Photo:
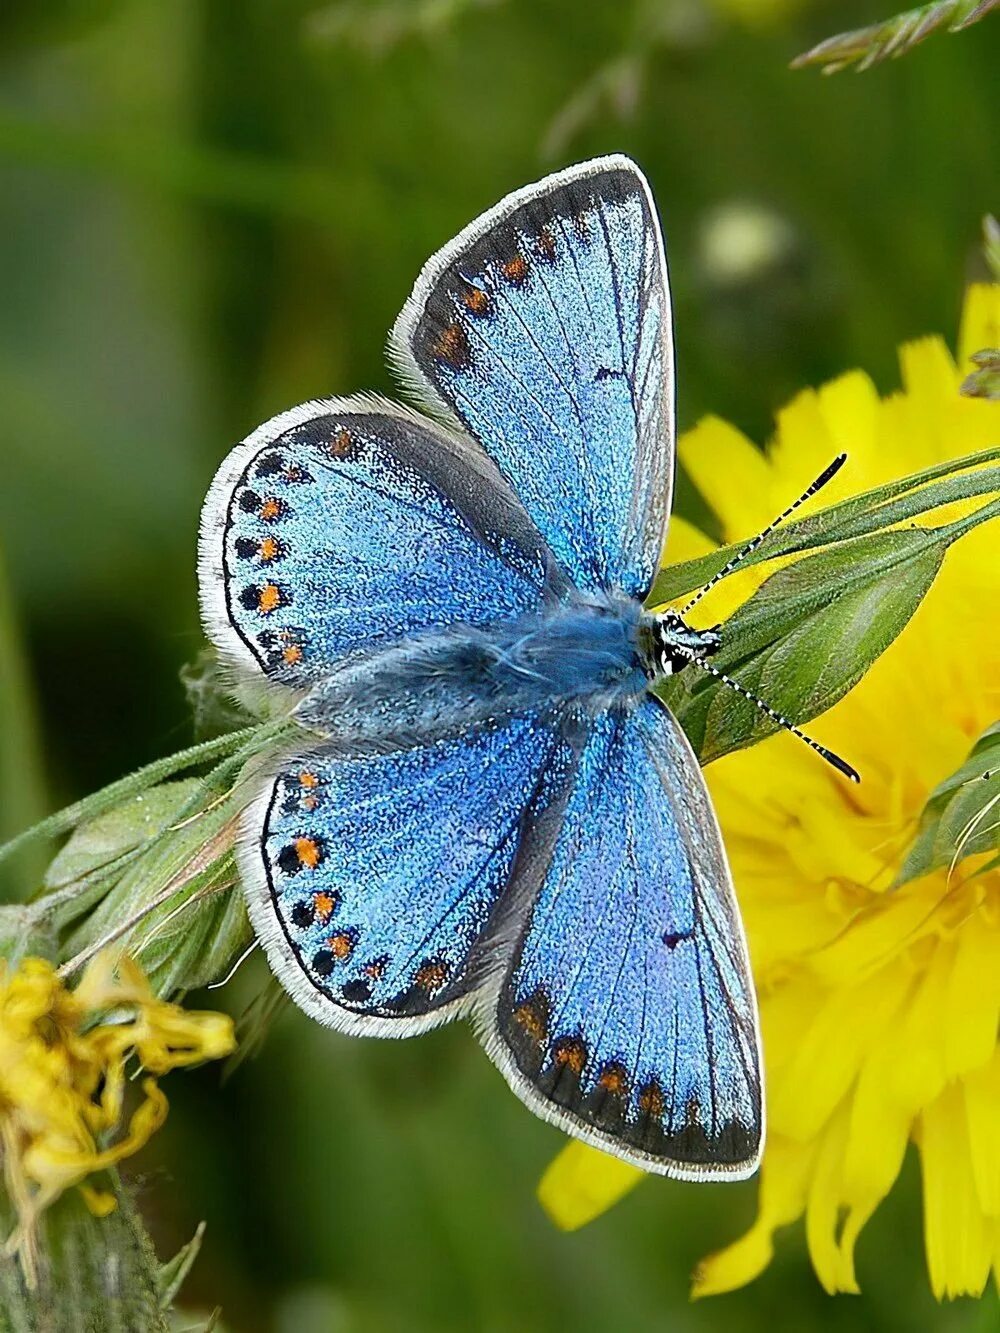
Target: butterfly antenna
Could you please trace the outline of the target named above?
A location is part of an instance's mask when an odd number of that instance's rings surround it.
[[[804,502],[821,489],[836,475],[847,459],[847,453],[840,453],[796,500],[739,551],[711,578],[709,582],[688,601],[679,614],[683,617],[715,586],[726,577],[776,529],[796,511]]]
[[[710,674],[754,704],[757,708],[774,722],[803,741],[842,774],[854,783],[861,783],[860,774],[842,758],[804,733],[787,718],[779,713],[765,702],[704,658],[691,655],[689,660],[694,665]]]

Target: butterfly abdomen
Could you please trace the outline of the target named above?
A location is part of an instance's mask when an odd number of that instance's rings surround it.
[[[639,605],[628,598],[573,598],[506,625],[487,630],[458,626],[424,634],[388,648],[350,658],[307,696],[296,711],[302,722],[324,734],[367,736],[374,742],[395,743],[400,736],[418,737],[465,729],[479,721],[574,699],[602,709],[618,698],[639,697],[646,684],[638,641]]]

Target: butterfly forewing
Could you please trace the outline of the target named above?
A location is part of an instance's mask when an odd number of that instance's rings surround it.
[[[390,345],[405,373],[425,388],[480,441],[510,481],[563,567],[581,589],[616,588],[642,598],[657,568],[669,506],[672,470],[673,375],[669,293],[661,234],[647,184],[633,162],[615,156],[573,168],[511,195],[465,231],[428,263],[394,329]]]
[[[205,503],[200,543],[200,579],[204,616],[209,634],[233,666],[293,686],[312,685],[354,652],[372,652],[430,629],[456,625],[483,627],[537,609],[553,583],[565,582],[533,523],[497,469],[473,443],[396,406],[373,399],[336,399],[307,403],[266,423],[234,449],[219,471]]]

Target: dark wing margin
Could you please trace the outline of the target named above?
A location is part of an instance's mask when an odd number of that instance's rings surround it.
[[[674,373],[669,285],[661,233],[649,186],[634,162],[614,155],[578,165],[511,194],[469,226],[427,263],[390,336],[390,357],[403,377],[435,409],[459,420],[497,462],[562,565],[582,589],[618,587],[641,599],[649,588],[659,562],[670,504],[674,446]]]

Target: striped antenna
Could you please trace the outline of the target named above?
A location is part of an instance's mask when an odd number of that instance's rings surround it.
[[[680,611],[681,617],[686,617],[690,610],[715,586],[726,577],[799,507],[833,478],[847,460],[847,453],[842,453],[837,456],[797,499],[738,552],[710,580]]]
[[[690,655],[689,659],[692,664],[707,672],[754,704],[757,708],[773,721],[803,741],[842,774],[855,783],[862,782],[859,773],[843,759],[807,735],[790,721],[740,684],[717,668],[703,657]]]

